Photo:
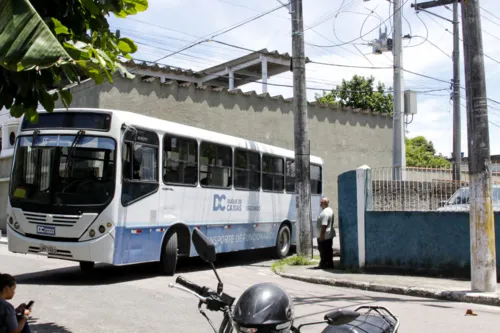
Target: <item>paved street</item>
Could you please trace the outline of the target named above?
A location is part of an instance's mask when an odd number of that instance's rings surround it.
[[[31,324],[35,332],[67,333],[132,332],[211,332],[209,325],[197,310],[197,300],[189,294],[167,287],[175,278],[156,276],[153,265],[148,264],[125,267],[100,266],[92,276],[82,276],[76,264],[31,256],[9,254],[6,245],[0,245],[0,271],[17,275],[19,283],[14,303],[36,299],[33,315],[37,320]],[[219,273],[225,284],[225,291],[236,297],[251,284],[263,281],[273,281],[285,287],[294,298],[298,322],[320,320],[325,313],[339,307],[354,307],[361,304],[375,304],[387,306],[401,318],[401,332],[410,333],[433,332],[448,332],[461,333],[496,331],[500,325],[500,308],[384,294],[316,285],[280,278],[271,272],[269,258],[262,253],[240,254],[218,256]],[[216,287],[216,279],[206,265],[198,260],[187,260],[182,263],[180,274],[195,282]],[[469,307],[479,316],[464,316]],[[320,325],[303,331],[316,332],[322,331]],[[221,321],[220,315],[210,314],[216,324]]]

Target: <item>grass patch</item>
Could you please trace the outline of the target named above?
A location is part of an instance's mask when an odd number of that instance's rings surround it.
[[[311,260],[302,256],[299,256],[295,255],[290,257],[282,259],[273,263],[272,268],[273,272],[277,272],[278,271],[283,272],[284,269],[286,265],[295,266],[305,266],[314,264],[314,261],[319,259],[319,256],[313,256],[313,260]]]

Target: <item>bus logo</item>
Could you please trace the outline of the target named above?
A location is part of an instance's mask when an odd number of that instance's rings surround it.
[[[223,201],[226,200],[226,197],[223,193],[222,195],[214,194],[213,203],[213,211],[224,211],[225,209],[225,205],[224,207]]]

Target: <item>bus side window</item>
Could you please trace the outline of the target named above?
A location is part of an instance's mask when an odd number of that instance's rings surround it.
[[[311,190],[311,194],[321,194],[322,192],[322,170],[320,166],[315,165],[311,164],[310,167],[310,178]]]
[[[263,156],[262,171],[262,186],[263,190],[268,191],[279,192],[283,192],[284,188],[284,159],[279,157],[272,156],[264,154]]]
[[[235,177],[234,184],[235,188],[240,189],[256,190],[260,190],[261,177],[260,176],[261,171],[260,160],[260,155],[258,152],[254,152],[241,149],[235,149]]]
[[[123,173],[122,196],[122,205],[126,206],[157,191],[159,187],[158,178],[159,171],[158,150],[159,140],[156,133],[142,130],[138,130],[139,134],[144,140],[143,142],[137,142],[126,141],[123,147],[122,171]]]
[[[165,135],[163,142],[164,159],[163,162],[163,181],[168,184],[177,184],[196,185],[198,181],[198,145],[196,139],[177,137],[170,135]]]
[[[202,187],[232,188],[232,148],[228,146],[219,145],[207,142],[202,142],[200,146],[200,183]]]

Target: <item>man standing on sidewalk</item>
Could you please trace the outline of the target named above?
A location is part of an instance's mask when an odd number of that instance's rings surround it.
[[[334,215],[333,211],[329,206],[329,200],[327,197],[323,197],[320,201],[320,205],[322,209],[320,214],[317,219],[316,226],[316,234],[320,236],[317,240],[318,244],[318,249],[320,253],[320,264],[316,269],[334,269],[333,254],[333,239],[336,235],[335,236],[334,221]]]

